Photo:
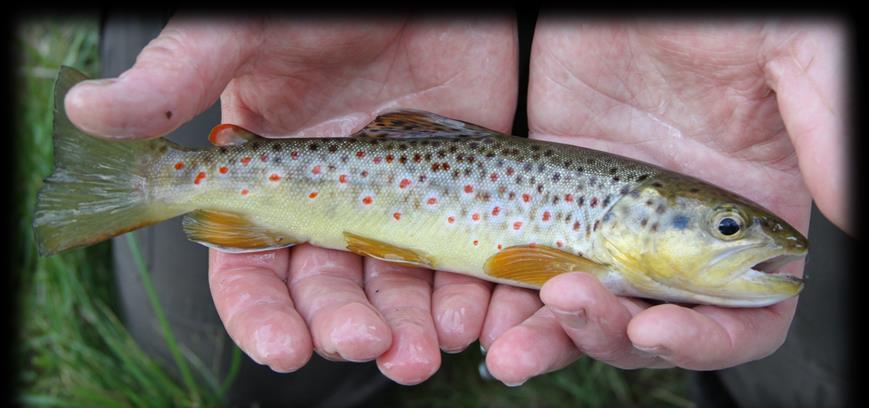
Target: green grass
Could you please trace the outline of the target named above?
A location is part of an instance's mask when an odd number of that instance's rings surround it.
[[[16,379],[20,391],[19,402],[28,406],[102,406],[106,407],[191,406],[225,405],[224,397],[240,364],[238,348],[228,378],[219,380],[177,344],[158,301],[132,235],[128,235],[128,241],[162,334],[173,357],[172,361],[155,361],[136,344],[117,317],[117,298],[111,266],[111,249],[108,243],[47,258],[37,257],[31,227],[36,192],[51,169],[51,95],[54,78],[61,64],[73,66],[92,76],[98,73],[98,32],[95,19],[54,21],[44,20],[23,21],[18,28],[16,41],[21,63],[17,68],[15,82],[18,86],[16,136],[17,175],[15,196],[20,198],[17,219],[20,239],[15,249],[22,260],[18,341],[21,372]],[[443,366],[433,378],[418,386],[397,388],[386,397],[387,401],[402,406],[550,406],[573,405],[592,407],[618,406],[661,407],[685,407],[693,405],[686,397],[685,374],[678,370],[647,370],[621,371],[585,358],[560,371],[532,379],[521,387],[509,388],[496,381],[480,378],[479,367],[482,357],[478,348],[473,346],[463,353],[443,356]]]
[[[137,345],[116,315],[117,298],[111,267],[111,250],[108,242],[84,249],[45,258],[36,255],[31,226],[36,192],[51,169],[51,114],[53,82],[60,64],[73,66],[94,77],[98,72],[98,27],[95,19],[58,21],[34,20],[22,22],[15,33],[20,64],[16,73],[17,95],[16,150],[16,196],[21,198],[17,212],[19,244],[15,249],[22,263],[18,340],[21,371],[16,379],[19,391],[18,402],[28,406],[99,406],[103,407],[216,406],[225,403],[224,396],[238,367],[241,356],[237,353],[227,378],[222,383],[192,357],[183,354],[168,325],[156,296],[151,297],[151,306],[158,316],[162,333],[174,356],[174,368],[181,373],[182,381],[177,381],[171,373],[171,363],[156,361]],[[137,262],[142,282],[153,291],[149,274],[139,256]],[[137,244],[130,240],[132,252],[138,255]],[[194,377],[192,367],[199,376]]]

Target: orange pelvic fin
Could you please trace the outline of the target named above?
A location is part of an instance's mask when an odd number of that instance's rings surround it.
[[[416,251],[396,246],[380,241],[368,238],[344,231],[343,234],[347,243],[347,250],[356,254],[386,261],[407,264],[427,268],[431,268],[433,265],[432,261],[426,256]]]

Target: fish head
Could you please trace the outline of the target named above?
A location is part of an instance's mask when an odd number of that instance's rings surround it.
[[[652,178],[618,200],[604,217],[599,237],[614,269],[620,273],[639,294],[667,300],[738,307],[757,307],[772,304],[796,295],[803,289],[804,281],[793,274],[802,269],[802,262],[793,264],[807,255],[808,242],[804,235],[770,211],[747,199],[692,178],[673,175],[664,175]]]

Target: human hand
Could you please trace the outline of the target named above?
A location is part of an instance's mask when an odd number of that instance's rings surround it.
[[[239,125],[265,136],[295,135],[313,137],[344,136],[368,123],[377,113],[396,107],[428,110],[508,132],[516,105],[517,69],[515,23],[508,17],[480,20],[406,18],[361,23],[357,20],[318,20],[308,17],[298,21],[278,19],[194,21],[176,18],[140,54],[134,67],[116,79],[89,81],[73,88],[65,101],[68,115],[76,125],[99,136],[119,138],[155,137],[170,132],[221,99],[223,121]],[[250,254],[232,254],[210,251],[209,281],[216,308],[230,336],[254,360],[282,373],[297,370],[309,360],[312,350],[329,360],[366,361],[375,359],[384,375],[402,384],[420,383],[436,371],[440,363],[440,350],[459,351],[478,338],[492,285],[472,278],[395,265],[342,252],[301,245],[293,248]]]
[[[584,146],[636,158],[703,179],[743,195],[772,210],[805,234],[807,230],[812,199],[833,222],[847,230],[845,189],[847,185],[841,96],[842,36],[835,28],[820,26],[802,27],[768,24],[723,25],[579,23],[543,17],[537,24],[531,59],[528,107],[531,137]],[[794,298],[765,308],[733,309],[710,306],[684,307],[672,304],[653,305],[644,301],[614,296],[589,274],[575,273],[554,277],[541,289],[542,308],[524,306],[521,323],[504,331],[496,340],[481,339],[488,347],[487,364],[492,375],[508,384],[519,384],[533,376],[561,368],[583,354],[615,366],[625,368],[677,366],[697,370],[721,369],[765,357],[784,342],[798,300]],[[802,262],[789,265],[789,273],[801,276]]]

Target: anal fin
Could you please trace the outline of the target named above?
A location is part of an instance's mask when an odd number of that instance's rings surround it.
[[[237,213],[205,210],[197,210],[185,216],[183,223],[183,228],[188,237],[192,241],[227,252],[252,252],[287,247],[298,243],[294,238],[285,233],[252,223],[249,219]]]
[[[347,250],[361,256],[366,256],[381,260],[412,265],[427,268],[431,268],[433,265],[432,261],[425,255],[413,250],[403,248],[380,241],[358,235],[348,232],[344,232],[343,234],[347,244]]]
[[[563,251],[547,247],[535,246],[514,246],[502,250],[488,259],[484,266],[484,270],[487,275],[497,278],[511,280],[539,288],[552,277],[565,272],[583,272],[598,273],[608,271],[605,266],[580,256]]]

